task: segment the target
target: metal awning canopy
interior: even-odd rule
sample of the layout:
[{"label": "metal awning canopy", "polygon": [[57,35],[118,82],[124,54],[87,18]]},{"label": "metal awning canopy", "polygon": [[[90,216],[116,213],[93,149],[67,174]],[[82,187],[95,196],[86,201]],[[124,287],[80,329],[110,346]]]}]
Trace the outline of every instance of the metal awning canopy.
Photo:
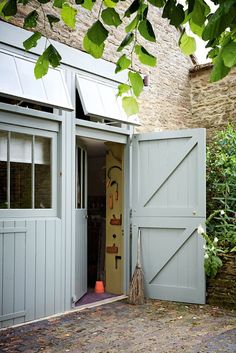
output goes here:
[{"label": "metal awning canopy", "polygon": [[34,72],[35,61],[6,51],[0,50],[0,94],[9,97],[57,108],[71,111],[74,110],[67,89],[62,70],[49,68],[48,73],[42,79],[36,80]]},{"label": "metal awning canopy", "polygon": [[117,97],[118,88],[116,87],[118,86],[116,82],[105,80],[99,81],[93,77],[76,74],[76,83],[78,91],[84,112],[85,115],[96,117],[123,123],[128,124],[136,125],[140,125],[138,115],[133,115],[128,117],[123,109],[121,97]]}]

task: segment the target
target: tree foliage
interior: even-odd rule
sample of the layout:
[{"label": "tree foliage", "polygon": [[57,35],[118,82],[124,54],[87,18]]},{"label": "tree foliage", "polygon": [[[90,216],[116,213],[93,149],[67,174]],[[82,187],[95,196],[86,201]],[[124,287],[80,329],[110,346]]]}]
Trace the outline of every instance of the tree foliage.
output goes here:
[{"label": "tree foliage", "polygon": [[[83,49],[96,58],[102,57],[112,27],[116,28],[128,20],[122,42],[118,46],[117,51],[121,53],[116,66],[116,72],[131,68],[133,55],[137,57],[141,64],[154,67],[158,59],[146,49],[147,42],[156,43],[155,29],[150,19],[149,12],[155,7],[162,9],[162,17],[168,19],[170,24],[180,30],[179,45],[185,55],[192,55],[196,49],[196,44],[191,32],[203,39],[210,50],[208,55],[212,60],[214,66],[211,75],[212,83],[225,77],[236,64],[236,0],[208,0],[208,3],[204,0],[188,0],[184,1],[170,0],[134,0],[126,6],[122,14],[119,8],[119,3],[125,0],[52,0],[36,0],[38,6],[24,17],[24,28],[33,30],[37,32],[31,36],[24,43],[25,50],[29,50],[35,46],[42,35],[38,29],[39,13],[43,13],[44,21],[48,23],[52,29],[57,23],[62,22],[71,29],[76,29],[77,15],[82,7],[89,11],[93,9],[95,2],[99,3],[99,7],[96,21],[88,29],[83,40]],[[139,76],[130,76],[127,85],[131,88],[127,91],[122,85],[119,90],[119,95],[125,95],[123,105],[128,114],[134,114],[138,109],[136,99],[143,87]],[[36,78],[40,78],[47,73],[49,65],[55,67],[60,64],[61,58],[59,52],[49,43],[36,63],[35,74]],[[20,6],[26,6],[30,0],[0,0],[0,17],[6,20],[17,15]],[[214,10],[208,4],[214,4]],[[57,15],[54,14],[57,8]]]}]

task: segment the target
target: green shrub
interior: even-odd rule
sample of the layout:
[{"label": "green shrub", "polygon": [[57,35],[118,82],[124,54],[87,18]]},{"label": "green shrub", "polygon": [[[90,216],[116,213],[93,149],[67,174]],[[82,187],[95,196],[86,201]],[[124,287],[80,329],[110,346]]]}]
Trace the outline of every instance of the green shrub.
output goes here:
[{"label": "green shrub", "polygon": [[219,246],[226,252],[235,251],[236,239],[236,130],[231,124],[227,128],[222,131],[216,133],[211,144],[207,148],[207,208],[208,220],[206,225],[207,227],[207,233],[212,241],[216,236],[219,240]]}]

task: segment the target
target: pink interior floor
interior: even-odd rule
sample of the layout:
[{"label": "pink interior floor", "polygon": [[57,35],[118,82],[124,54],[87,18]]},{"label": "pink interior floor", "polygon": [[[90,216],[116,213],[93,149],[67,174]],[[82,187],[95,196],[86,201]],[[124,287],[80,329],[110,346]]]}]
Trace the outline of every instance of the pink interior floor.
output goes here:
[{"label": "pink interior floor", "polygon": [[112,298],[116,296],[118,296],[117,295],[105,292],[100,294],[94,292],[94,289],[88,289],[88,291],[81,299],[76,302],[76,306],[78,306],[88,304],[99,301],[106,299]]}]

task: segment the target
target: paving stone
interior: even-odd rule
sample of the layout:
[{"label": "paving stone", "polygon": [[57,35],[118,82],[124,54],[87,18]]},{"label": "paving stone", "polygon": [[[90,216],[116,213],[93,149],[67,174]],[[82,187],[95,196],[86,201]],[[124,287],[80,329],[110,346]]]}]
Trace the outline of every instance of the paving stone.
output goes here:
[{"label": "paving stone", "polygon": [[191,305],[153,300],[148,300],[143,306],[129,306],[125,301],[112,303],[80,312],[72,312],[62,316],[23,326],[0,331],[0,353],[8,352],[13,353],[21,352],[28,353],[44,352],[49,353],[60,352],[81,353],[85,352],[94,353],[150,353],[154,352],[167,353],[218,353],[222,352],[229,353],[236,353],[236,312],[209,306]]}]

